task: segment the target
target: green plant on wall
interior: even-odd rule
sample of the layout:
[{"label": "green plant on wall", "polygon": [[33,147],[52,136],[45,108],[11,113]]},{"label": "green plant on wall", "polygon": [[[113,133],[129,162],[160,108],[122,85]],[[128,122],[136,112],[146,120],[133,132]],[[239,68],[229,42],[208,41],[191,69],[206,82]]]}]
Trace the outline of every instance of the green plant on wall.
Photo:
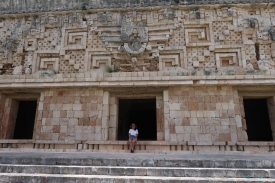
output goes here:
[{"label": "green plant on wall", "polygon": [[50,77],[54,76],[54,75],[58,74],[58,72],[52,69],[48,70],[44,70],[40,72],[40,76],[43,77],[47,76]]},{"label": "green plant on wall", "polygon": [[84,11],[87,10],[87,6],[88,4],[84,2],[83,4],[82,2],[81,9],[82,10]]},{"label": "green plant on wall", "polygon": [[106,65],[106,69],[105,67],[107,73],[111,73],[115,71],[111,68],[113,67],[107,66]]}]

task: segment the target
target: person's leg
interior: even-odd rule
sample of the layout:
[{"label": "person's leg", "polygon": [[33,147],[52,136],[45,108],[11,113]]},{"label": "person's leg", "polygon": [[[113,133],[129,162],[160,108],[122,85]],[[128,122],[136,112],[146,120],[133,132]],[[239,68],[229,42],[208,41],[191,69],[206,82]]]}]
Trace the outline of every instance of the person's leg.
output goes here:
[{"label": "person's leg", "polygon": [[133,146],[132,139],[129,139],[130,147],[131,151],[133,148]]},{"label": "person's leg", "polygon": [[136,138],[134,138],[132,143],[133,143],[132,147],[133,145],[133,151],[135,149],[135,145],[137,141]]}]

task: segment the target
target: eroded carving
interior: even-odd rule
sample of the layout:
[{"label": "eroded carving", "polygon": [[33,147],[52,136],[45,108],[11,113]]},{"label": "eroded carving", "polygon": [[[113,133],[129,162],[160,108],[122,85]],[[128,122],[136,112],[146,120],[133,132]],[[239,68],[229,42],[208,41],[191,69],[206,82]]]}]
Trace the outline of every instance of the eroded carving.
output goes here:
[{"label": "eroded carving", "polygon": [[[108,64],[115,72],[134,71],[154,71],[178,68],[192,70],[196,69],[215,70],[222,68],[231,68],[242,67],[247,70],[251,64],[255,70],[275,69],[275,62],[274,49],[270,40],[275,40],[275,32],[273,26],[273,19],[263,18],[268,15],[273,16],[269,9],[261,11],[236,7],[221,7],[216,10],[209,8],[193,6],[188,10],[175,8],[171,6],[160,7],[152,10],[128,9],[122,12],[115,11],[107,11],[88,12],[89,8],[95,8],[94,4],[87,3],[84,10],[80,12],[69,11],[61,14],[50,10],[39,15],[19,16],[12,19],[7,17],[0,19],[0,61],[2,74],[14,73],[33,73],[50,67],[62,73],[73,73],[100,70],[100,65]],[[66,9],[81,7],[83,4],[66,5]],[[22,72],[19,72],[18,66],[22,66]],[[47,56],[41,56],[43,52]]]}]

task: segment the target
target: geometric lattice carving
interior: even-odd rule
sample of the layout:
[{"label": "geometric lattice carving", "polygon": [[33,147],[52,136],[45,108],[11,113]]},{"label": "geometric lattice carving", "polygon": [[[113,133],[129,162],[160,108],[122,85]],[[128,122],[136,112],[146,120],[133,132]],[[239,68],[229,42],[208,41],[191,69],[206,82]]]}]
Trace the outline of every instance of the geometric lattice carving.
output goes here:
[{"label": "geometric lattice carving", "polygon": [[242,38],[242,33],[236,30],[233,29],[235,29],[234,27],[236,26],[233,26],[231,21],[214,21],[212,22],[213,30],[213,34],[215,41],[217,41],[222,45],[239,45],[243,43]]},{"label": "geometric lattice carving", "polygon": [[58,29],[53,29],[55,28],[47,29],[49,28],[45,29],[45,32],[43,32],[43,38],[41,37],[38,39],[37,44],[37,49],[40,50],[58,50],[60,49],[61,41],[61,37],[62,37],[59,32]]},{"label": "geometric lattice carving", "polygon": [[84,72],[86,69],[86,63],[85,54],[85,50],[67,50],[69,51],[65,51],[65,55],[63,56],[61,56],[59,64],[59,72],[62,73],[73,73]]}]

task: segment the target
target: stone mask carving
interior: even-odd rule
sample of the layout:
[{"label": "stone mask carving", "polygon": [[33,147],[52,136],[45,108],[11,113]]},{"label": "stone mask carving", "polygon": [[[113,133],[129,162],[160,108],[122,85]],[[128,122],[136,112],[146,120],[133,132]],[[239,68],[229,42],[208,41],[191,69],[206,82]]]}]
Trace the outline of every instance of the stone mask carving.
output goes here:
[{"label": "stone mask carving", "polygon": [[244,19],[243,21],[247,21],[250,28],[255,28],[256,26],[256,22],[258,22],[258,19],[254,18],[246,18],[248,19]]},{"label": "stone mask carving", "polygon": [[103,12],[105,13],[101,12],[99,14],[98,12],[97,19],[98,21],[103,22],[108,22],[112,21],[112,14],[108,12]]},{"label": "stone mask carving", "polygon": [[6,38],[6,41],[1,45],[4,47],[8,50],[12,50],[16,49],[18,44],[19,40],[18,36],[15,34],[16,35],[12,35],[10,38]]},{"label": "stone mask carving", "polygon": [[271,26],[268,30],[268,32],[270,36],[272,41],[274,41],[275,39],[275,30],[273,26]]},{"label": "stone mask carving", "polygon": [[275,30],[273,26],[270,26],[265,28],[260,32],[268,32],[269,35],[272,41],[275,41]]},{"label": "stone mask carving", "polygon": [[145,50],[146,46],[146,42],[148,42],[148,29],[145,27],[144,27],[142,23],[140,23],[137,25],[132,25],[134,24],[130,20],[125,17],[124,17],[122,21],[121,32],[121,39],[124,43],[124,47],[127,52],[131,54],[137,55],[143,53]]}]

